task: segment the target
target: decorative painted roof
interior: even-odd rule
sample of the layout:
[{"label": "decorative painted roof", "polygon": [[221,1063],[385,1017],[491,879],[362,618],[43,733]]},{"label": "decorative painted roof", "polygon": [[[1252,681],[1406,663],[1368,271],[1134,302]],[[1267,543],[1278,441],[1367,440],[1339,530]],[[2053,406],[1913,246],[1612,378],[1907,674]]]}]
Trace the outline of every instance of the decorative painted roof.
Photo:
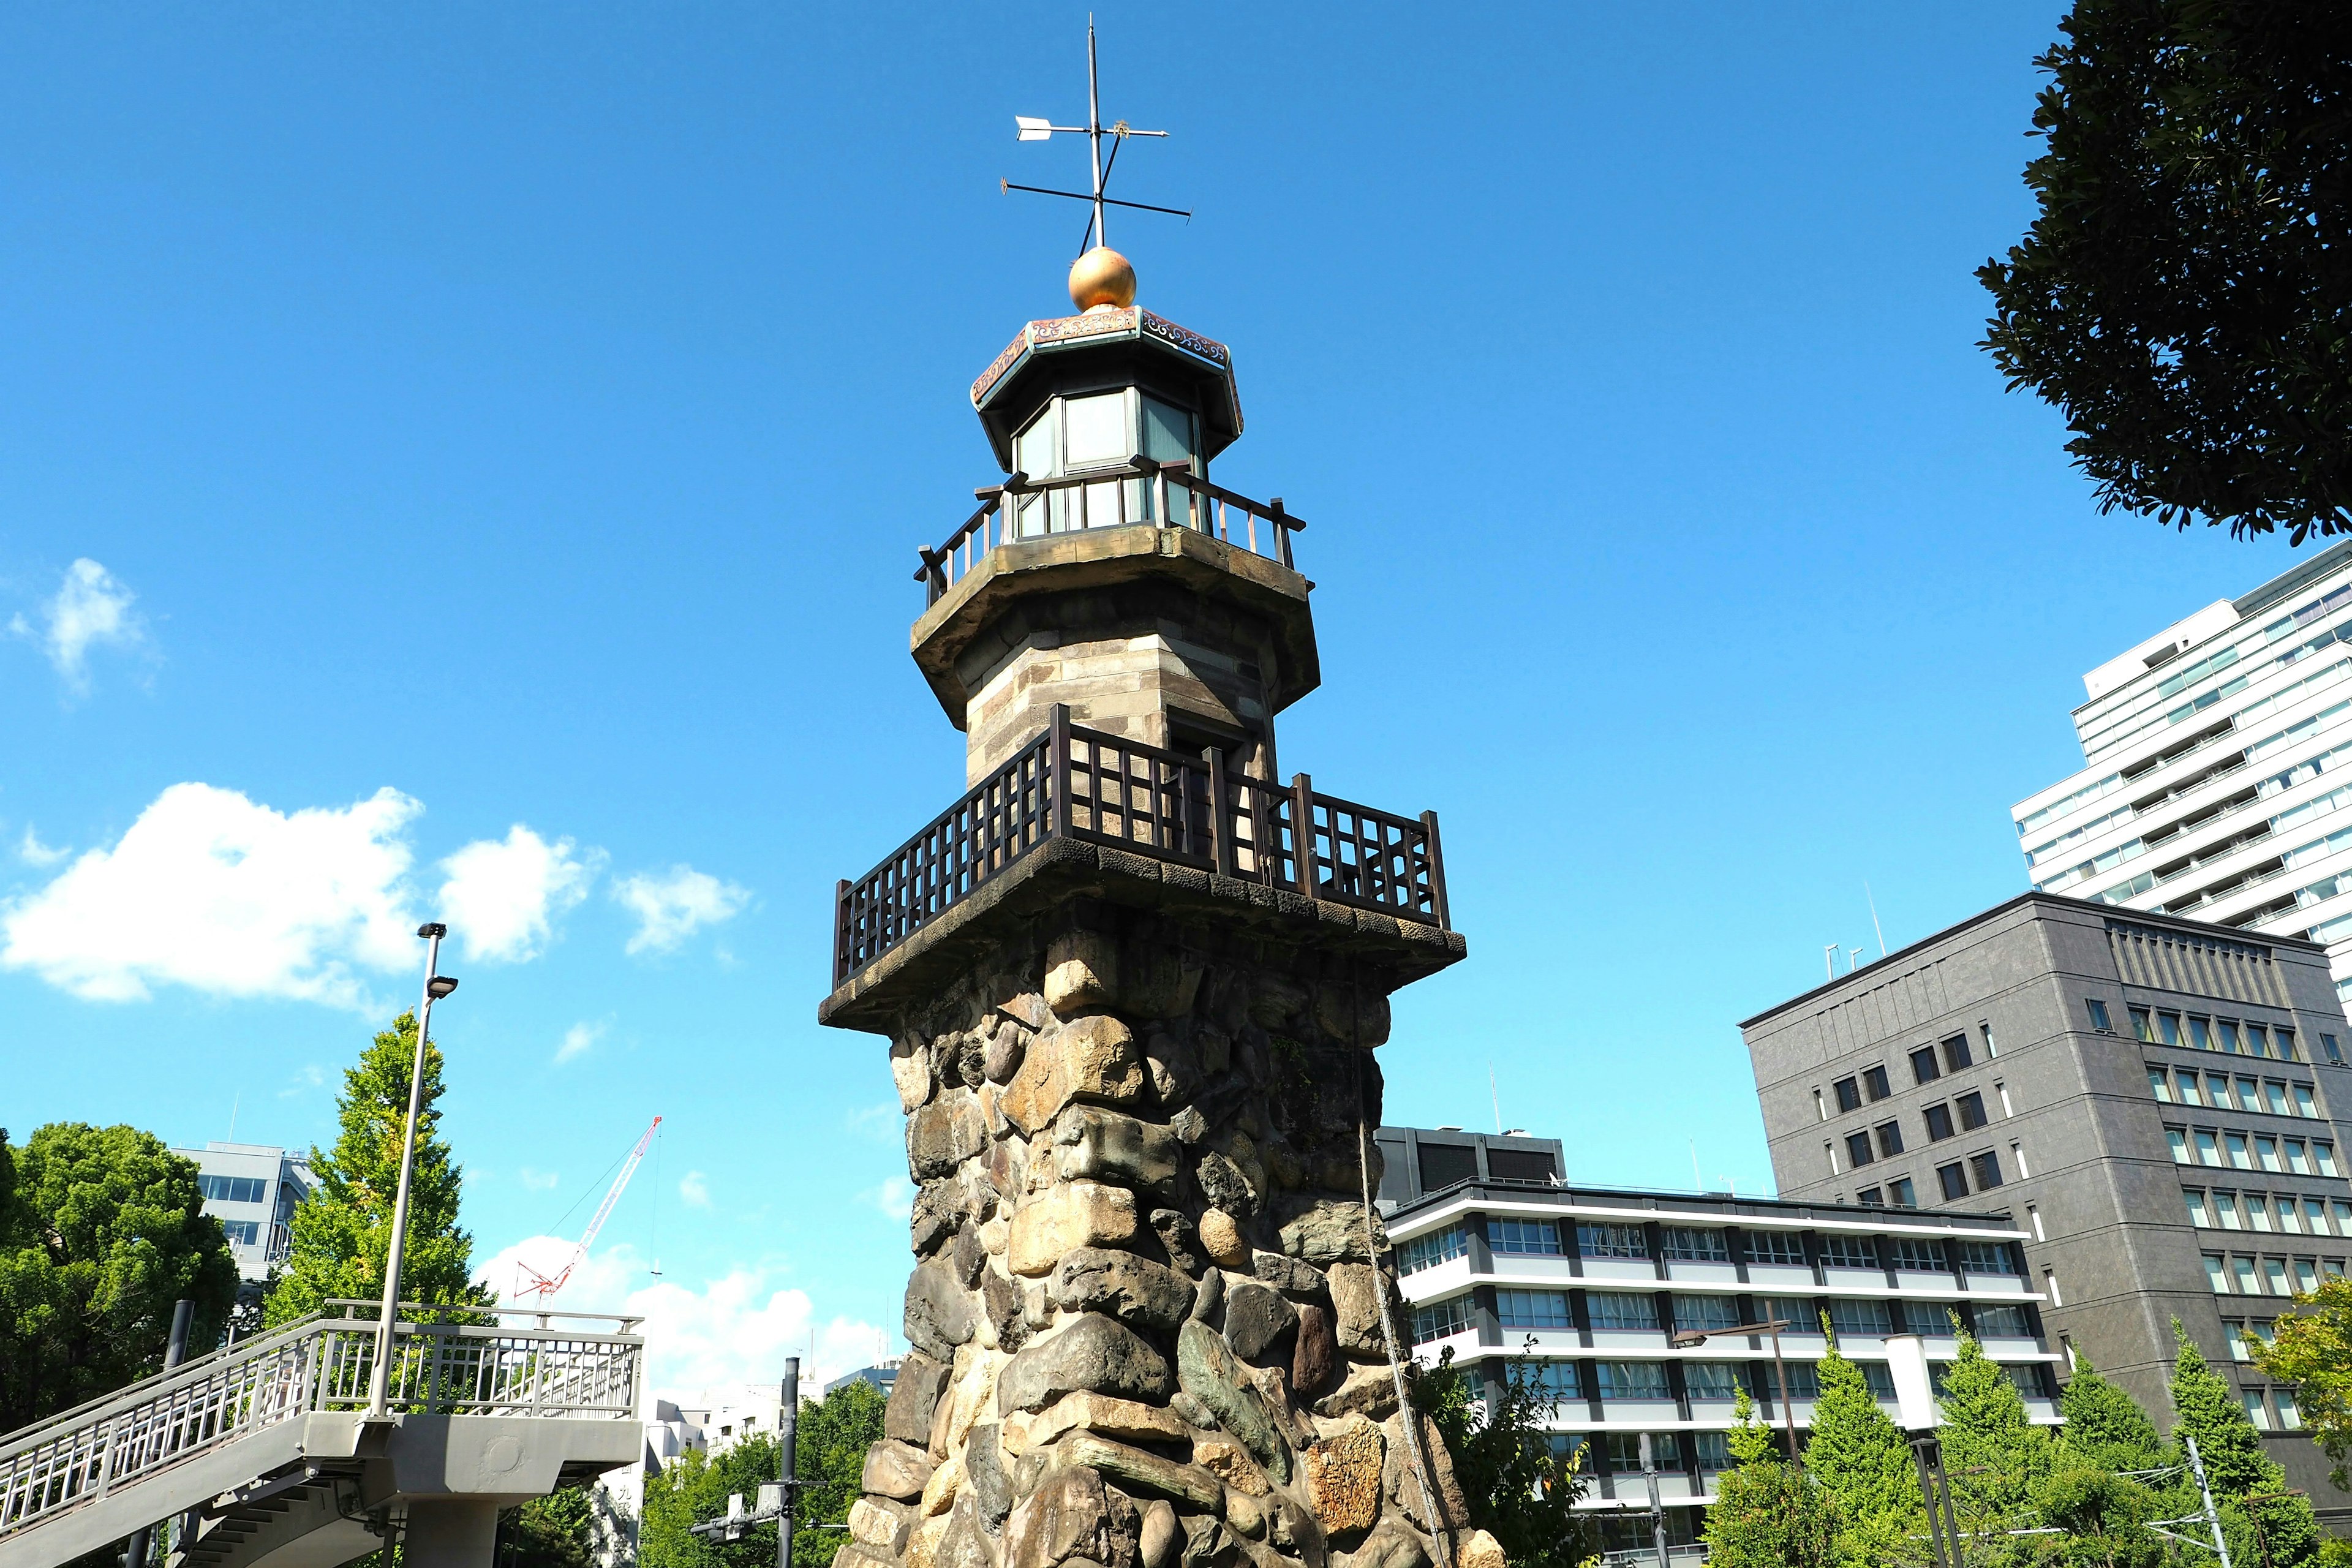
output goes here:
[{"label": "decorative painted roof", "polygon": [[971,397],[975,409],[984,405],[991,392],[1027,354],[1075,341],[1109,337],[1152,338],[1231,375],[1231,358],[1226,345],[1132,305],[1125,308],[1097,309],[1079,315],[1029,321],[972,384]]}]

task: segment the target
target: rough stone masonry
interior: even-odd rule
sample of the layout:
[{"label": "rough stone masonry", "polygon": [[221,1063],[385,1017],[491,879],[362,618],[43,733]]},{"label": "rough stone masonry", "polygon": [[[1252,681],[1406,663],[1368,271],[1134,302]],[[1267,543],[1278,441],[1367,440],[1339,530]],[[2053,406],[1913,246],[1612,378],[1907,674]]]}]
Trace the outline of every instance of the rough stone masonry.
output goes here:
[{"label": "rough stone masonry", "polygon": [[[1224,1568],[1239,1563],[1420,1568],[1440,1558],[1407,1447],[1417,1436],[1398,1407],[1381,1322],[1383,1292],[1395,1301],[1359,1156],[1381,1114],[1381,1077],[1373,1051],[1390,1033],[1386,979],[1307,945],[1247,940],[1213,923],[1073,895],[999,931],[957,974],[861,1027],[887,1028],[916,1197],[904,1329],[910,1344],[851,1516],[843,1568]],[[1495,1542],[1471,1528],[1443,1443],[1420,1424],[1451,1562],[1501,1568]]]}]

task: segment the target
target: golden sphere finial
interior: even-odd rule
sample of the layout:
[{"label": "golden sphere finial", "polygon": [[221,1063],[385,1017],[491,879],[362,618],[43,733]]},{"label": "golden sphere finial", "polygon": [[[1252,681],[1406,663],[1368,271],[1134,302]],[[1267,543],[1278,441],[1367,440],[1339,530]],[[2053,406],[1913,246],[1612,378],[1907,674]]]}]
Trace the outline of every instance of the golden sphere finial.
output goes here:
[{"label": "golden sphere finial", "polygon": [[1132,305],[1136,293],[1136,274],[1130,262],[1123,255],[1104,246],[1097,246],[1085,253],[1072,265],[1067,284],[1073,302],[1081,312],[1101,308],[1124,308]]}]

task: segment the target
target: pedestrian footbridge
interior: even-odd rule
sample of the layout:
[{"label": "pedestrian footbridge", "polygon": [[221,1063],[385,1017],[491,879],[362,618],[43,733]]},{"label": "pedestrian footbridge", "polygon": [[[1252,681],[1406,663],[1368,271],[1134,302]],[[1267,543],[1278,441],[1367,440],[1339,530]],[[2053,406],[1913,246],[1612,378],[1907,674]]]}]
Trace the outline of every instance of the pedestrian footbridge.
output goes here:
[{"label": "pedestrian footbridge", "polygon": [[167,1568],[333,1568],[401,1537],[409,1568],[490,1568],[498,1510],[640,1459],[643,1439],[637,1407],[644,1353],[635,1319],[490,1308],[442,1309],[404,1303],[393,1336],[386,1414],[369,1415],[370,1384],[379,1342],[378,1303],[330,1301],[325,1310],[0,1438],[0,1568],[51,1568],[150,1530]]}]

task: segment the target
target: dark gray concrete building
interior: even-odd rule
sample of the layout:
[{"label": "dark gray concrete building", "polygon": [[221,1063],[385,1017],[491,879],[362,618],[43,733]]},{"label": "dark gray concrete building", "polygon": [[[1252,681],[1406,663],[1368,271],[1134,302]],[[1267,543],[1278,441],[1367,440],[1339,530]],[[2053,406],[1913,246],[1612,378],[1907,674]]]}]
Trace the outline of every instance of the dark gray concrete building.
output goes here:
[{"label": "dark gray concrete building", "polygon": [[2236,1384],[2273,1456],[2335,1523],[2352,1516],[2352,1500],[2333,1488],[2286,1388],[2270,1386],[2246,1361],[2244,1335],[2263,1333],[2296,1292],[2345,1271],[2352,1257],[2352,1075],[2343,1064],[2351,1038],[2320,945],[2056,896],[2028,893],[1744,1022],[1777,1181],[1783,1199],[2011,1214],[2021,1232],[2049,1331],[2124,1384],[2166,1426],[2175,1317]]},{"label": "dark gray concrete building", "polygon": [[[1769,1421],[1809,1430],[1827,1342],[1824,1316],[1891,1415],[1895,1410],[1886,1338],[1906,1331],[1924,1336],[1933,1365],[1957,1357],[1956,1315],[2011,1373],[2035,1420],[2055,1424],[2058,1354],[2043,1333],[2040,1298],[2021,1249],[2026,1237],[2006,1215],[1601,1187],[1565,1182],[1559,1140],[1385,1126],[1375,1134],[1384,1159],[1380,1190],[1419,1359],[1445,1352],[1495,1384],[1509,1363],[1554,1396],[1548,1424],[1556,1451],[1582,1451],[1594,1483],[1579,1506],[1596,1519],[1613,1560],[1647,1561],[1661,1525],[1675,1559],[1696,1559],[1701,1519],[1730,1459],[1725,1437],[1741,1388]],[[1775,1320],[1789,1323],[1779,1346],[1790,1398],[1784,1409],[1769,1338],[1723,1331]],[[1659,1514],[1649,1511],[1654,1475]]]}]

